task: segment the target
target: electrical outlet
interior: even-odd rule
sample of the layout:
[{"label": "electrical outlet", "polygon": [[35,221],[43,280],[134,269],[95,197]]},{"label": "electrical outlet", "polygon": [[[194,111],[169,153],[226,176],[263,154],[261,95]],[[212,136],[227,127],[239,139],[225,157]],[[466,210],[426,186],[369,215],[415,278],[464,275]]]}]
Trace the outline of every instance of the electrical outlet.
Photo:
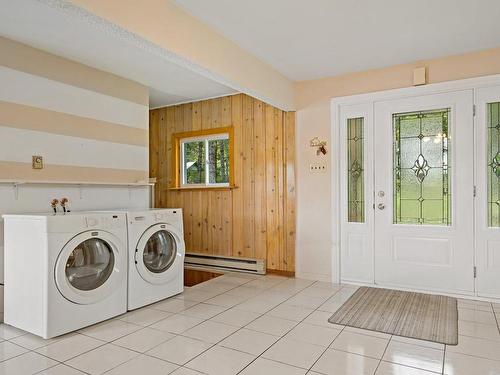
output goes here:
[{"label": "electrical outlet", "polygon": [[310,164],[310,172],[313,173],[325,173],[326,171],[326,165],[322,164]]},{"label": "electrical outlet", "polygon": [[43,169],[44,165],[43,164],[43,157],[41,156],[33,155],[32,158],[32,168],[35,169]]}]

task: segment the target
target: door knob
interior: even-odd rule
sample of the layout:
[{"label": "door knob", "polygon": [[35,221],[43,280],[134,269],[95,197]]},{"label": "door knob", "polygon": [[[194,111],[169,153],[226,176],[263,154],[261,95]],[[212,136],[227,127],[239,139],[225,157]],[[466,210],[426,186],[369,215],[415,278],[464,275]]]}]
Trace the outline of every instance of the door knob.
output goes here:
[{"label": "door knob", "polygon": [[385,196],[385,192],[383,191],[379,191],[378,194],[378,196],[382,198],[383,197]]},{"label": "door knob", "polygon": [[385,205],[383,203],[379,203],[378,205],[378,209],[381,210],[385,209]]}]

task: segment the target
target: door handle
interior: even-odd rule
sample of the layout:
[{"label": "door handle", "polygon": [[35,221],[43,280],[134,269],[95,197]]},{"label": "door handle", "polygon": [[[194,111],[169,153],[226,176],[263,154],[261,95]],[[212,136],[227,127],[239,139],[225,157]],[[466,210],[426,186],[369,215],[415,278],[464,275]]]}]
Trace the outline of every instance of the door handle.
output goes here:
[{"label": "door handle", "polygon": [[380,210],[384,210],[385,209],[385,205],[383,203],[379,203],[378,205],[378,209]]}]

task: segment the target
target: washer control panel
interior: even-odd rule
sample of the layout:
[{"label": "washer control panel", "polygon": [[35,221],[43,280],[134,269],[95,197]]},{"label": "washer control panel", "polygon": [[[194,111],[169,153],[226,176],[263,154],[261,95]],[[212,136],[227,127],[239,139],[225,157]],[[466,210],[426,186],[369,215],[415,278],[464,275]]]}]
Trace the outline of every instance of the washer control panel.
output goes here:
[{"label": "washer control panel", "polygon": [[123,218],[121,215],[117,215],[111,214],[112,215],[100,216],[93,216],[85,217],[86,224],[87,228],[91,228],[112,229],[121,227],[125,224]]}]

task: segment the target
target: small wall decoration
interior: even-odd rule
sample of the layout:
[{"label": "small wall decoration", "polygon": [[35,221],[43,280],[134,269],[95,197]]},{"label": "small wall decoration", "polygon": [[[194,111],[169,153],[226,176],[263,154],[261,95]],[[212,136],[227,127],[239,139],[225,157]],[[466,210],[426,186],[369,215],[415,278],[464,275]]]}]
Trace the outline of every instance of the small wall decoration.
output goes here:
[{"label": "small wall decoration", "polygon": [[326,155],[327,152],[326,147],[327,142],[325,141],[319,141],[321,140],[317,137],[314,137],[314,138],[310,140],[310,147],[316,147],[317,149],[317,155],[324,154],[322,155]]}]

